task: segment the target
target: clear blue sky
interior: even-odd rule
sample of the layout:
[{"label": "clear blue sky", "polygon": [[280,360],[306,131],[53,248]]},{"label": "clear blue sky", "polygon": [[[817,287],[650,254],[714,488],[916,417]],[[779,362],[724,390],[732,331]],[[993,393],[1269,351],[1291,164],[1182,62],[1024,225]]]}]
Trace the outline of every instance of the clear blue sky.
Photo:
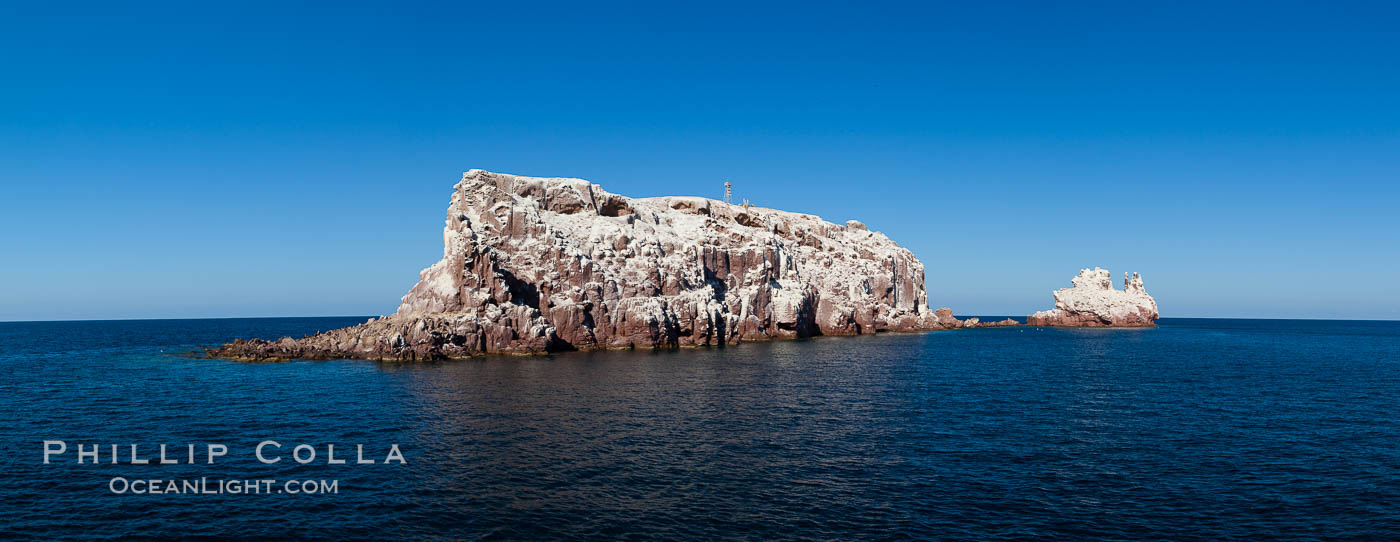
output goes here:
[{"label": "clear blue sky", "polygon": [[304,4],[209,6],[202,2],[125,6],[5,2],[0,14],[0,320],[379,314],[392,312],[421,269],[440,258],[442,222],[452,185],[466,169],[587,178],[623,195],[721,195],[723,179],[734,180],[737,196],[764,206],[814,213],[834,222],[857,218],[913,250],[925,262],[931,302],[964,314],[1025,314],[1052,305],[1050,293],[1086,265],[1141,272],[1165,315],[1400,319],[1400,14],[1394,4],[1106,2],[1075,7],[1051,3],[796,4],[690,3],[491,6]]}]

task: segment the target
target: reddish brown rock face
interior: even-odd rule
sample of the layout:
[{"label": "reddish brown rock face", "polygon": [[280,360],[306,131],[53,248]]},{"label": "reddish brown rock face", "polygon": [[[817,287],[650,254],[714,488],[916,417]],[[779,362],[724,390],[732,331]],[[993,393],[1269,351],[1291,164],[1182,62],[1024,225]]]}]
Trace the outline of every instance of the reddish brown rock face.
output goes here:
[{"label": "reddish brown rock face", "polygon": [[966,327],[945,308],[935,314],[927,304],[923,266],[910,252],[855,220],[839,226],[809,215],[738,205],[696,197],[624,198],[583,180],[531,178],[474,170],[462,175],[447,213],[443,259],[420,273],[420,280],[403,299],[396,314],[360,325],[304,338],[232,343],[212,353],[241,359],[310,358],[427,359],[489,353],[531,353],[583,349],[721,345],[754,340]]}]

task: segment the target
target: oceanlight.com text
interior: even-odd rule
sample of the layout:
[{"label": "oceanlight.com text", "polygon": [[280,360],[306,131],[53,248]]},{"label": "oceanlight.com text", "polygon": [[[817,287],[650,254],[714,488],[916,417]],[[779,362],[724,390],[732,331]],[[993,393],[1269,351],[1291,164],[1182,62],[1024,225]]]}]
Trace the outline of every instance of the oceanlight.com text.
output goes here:
[{"label": "oceanlight.com text", "polygon": [[254,495],[283,494],[339,494],[339,480],[291,480],[279,481],[275,479],[209,479],[204,477],[193,479],[130,479],[123,477],[113,477],[108,484],[108,489],[115,494],[144,494],[161,495],[167,494],[196,495],[245,494]]}]

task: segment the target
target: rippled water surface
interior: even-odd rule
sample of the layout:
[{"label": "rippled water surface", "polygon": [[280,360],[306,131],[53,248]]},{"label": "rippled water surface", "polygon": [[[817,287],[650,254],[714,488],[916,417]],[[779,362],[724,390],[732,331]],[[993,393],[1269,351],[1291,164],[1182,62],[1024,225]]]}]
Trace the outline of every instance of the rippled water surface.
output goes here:
[{"label": "rippled water surface", "polygon": [[[1400,322],[1348,322],[1166,319],[1157,329],[1093,330],[1014,328],[749,344],[723,349],[664,352],[616,352],[415,364],[352,361],[245,364],[170,355],[237,337],[295,335],[357,323],[361,318],[0,323],[1,536],[290,536],[328,539],[365,538],[903,538],[1400,538]],[[112,479],[336,479],[338,494],[116,495],[107,489]],[[123,446],[169,444],[182,455],[188,442],[228,444],[229,454],[209,464],[173,465],[105,464],[77,465],[73,450],[43,465],[43,440]],[[289,452],[298,443],[335,444],[338,456],[363,443],[366,456],[382,460],[391,443],[401,446],[404,465],[298,465]],[[255,461],[252,447],[267,438],[283,444],[284,460],[269,466]]]}]

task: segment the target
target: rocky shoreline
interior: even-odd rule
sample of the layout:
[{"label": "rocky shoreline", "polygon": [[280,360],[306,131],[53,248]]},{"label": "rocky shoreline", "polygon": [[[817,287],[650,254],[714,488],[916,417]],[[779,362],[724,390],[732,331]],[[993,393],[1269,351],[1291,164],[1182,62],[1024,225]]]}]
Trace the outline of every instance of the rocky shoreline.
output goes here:
[{"label": "rocky shoreline", "polygon": [[[579,179],[526,177],[471,170],[455,186],[444,229],[443,259],[420,272],[419,282],[403,297],[396,313],[357,325],[300,338],[238,340],[207,350],[208,356],[249,361],[298,359],[438,360],[490,354],[533,354],[586,350],[722,346],[742,342],[822,336],[1014,326],[1023,324],[1011,319],[994,322],[955,318],[949,308],[930,310],[924,280],[924,266],[912,253],[854,219],[838,226],[815,216],[695,197],[626,198]],[[1062,295],[1056,291],[1057,309],[1030,316],[1039,325],[1128,325],[1156,319],[1155,302],[1149,315],[1099,317],[1099,305],[1074,303],[1081,295]]]},{"label": "rocky shoreline", "polygon": [[[452,317],[434,317],[390,315],[373,319],[359,325],[320,333],[299,339],[286,337],[273,341],[260,339],[238,340],[204,351],[207,357],[247,362],[285,361],[296,359],[315,360],[353,359],[380,361],[427,361],[470,358],[485,355],[536,355],[575,351],[635,349],[635,345],[608,347],[577,348],[543,339],[519,348],[520,343],[505,349],[473,348],[466,343],[480,336],[472,324]],[[930,328],[896,331],[891,333],[1018,326],[1025,325],[1011,318],[983,323],[977,318],[958,319],[952,316],[951,310],[944,308],[937,311],[939,324]],[[723,347],[727,345],[670,344],[650,348],[696,348]]]}]

